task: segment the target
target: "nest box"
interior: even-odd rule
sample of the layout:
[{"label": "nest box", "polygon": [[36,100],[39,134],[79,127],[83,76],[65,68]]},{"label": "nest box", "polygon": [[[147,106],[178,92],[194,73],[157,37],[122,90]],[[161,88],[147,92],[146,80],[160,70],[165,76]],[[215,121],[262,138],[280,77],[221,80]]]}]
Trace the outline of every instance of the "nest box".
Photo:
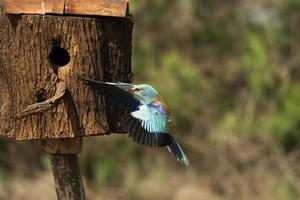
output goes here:
[{"label": "nest box", "polygon": [[131,49],[133,22],[128,13],[128,0],[3,0],[3,6],[4,12],[0,19],[0,88],[2,99],[2,104],[0,116],[0,135],[19,140],[73,138],[122,132],[118,125],[121,117],[124,113],[122,109],[112,105],[99,94],[91,90],[76,78],[78,74],[97,80],[130,82],[132,78],[131,61]]}]

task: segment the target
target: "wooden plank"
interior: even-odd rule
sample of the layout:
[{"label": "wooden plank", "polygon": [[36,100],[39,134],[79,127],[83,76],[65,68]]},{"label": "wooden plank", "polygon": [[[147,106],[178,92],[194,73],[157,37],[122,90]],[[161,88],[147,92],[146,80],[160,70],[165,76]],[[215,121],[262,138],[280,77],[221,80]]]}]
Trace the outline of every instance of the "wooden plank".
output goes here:
[{"label": "wooden plank", "polygon": [[127,13],[128,5],[128,0],[3,0],[4,13],[10,13],[19,14],[23,13],[40,14],[52,13],[61,14],[69,14],[90,15],[108,16],[121,17],[125,17]]},{"label": "wooden plank", "polygon": [[28,13],[40,14],[51,13],[63,14],[64,10],[65,1],[63,0],[3,0],[3,8],[4,8],[3,12],[6,13],[11,13],[15,14]]},{"label": "wooden plank", "polygon": [[110,16],[121,17],[125,17],[126,15],[127,10],[128,0],[66,0],[65,11],[65,13],[70,14],[76,14],[91,15]]}]

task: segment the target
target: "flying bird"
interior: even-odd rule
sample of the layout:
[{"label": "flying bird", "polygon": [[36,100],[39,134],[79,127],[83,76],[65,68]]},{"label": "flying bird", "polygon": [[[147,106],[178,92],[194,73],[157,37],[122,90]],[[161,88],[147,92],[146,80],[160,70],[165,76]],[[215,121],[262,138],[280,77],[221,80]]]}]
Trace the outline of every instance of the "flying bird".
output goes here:
[{"label": "flying bird", "polygon": [[133,139],[133,141],[141,145],[146,145],[152,147],[167,147],[168,149],[180,163],[187,166],[189,165],[189,161],[176,139],[172,136],[173,128],[173,123],[166,103],[156,90],[151,86],[147,84],[134,84],[118,82],[117,83],[97,81],[80,76],[77,77],[92,89],[97,91],[117,104],[124,106],[129,110],[130,114],[123,120],[122,125],[125,130],[129,133],[129,137]]}]

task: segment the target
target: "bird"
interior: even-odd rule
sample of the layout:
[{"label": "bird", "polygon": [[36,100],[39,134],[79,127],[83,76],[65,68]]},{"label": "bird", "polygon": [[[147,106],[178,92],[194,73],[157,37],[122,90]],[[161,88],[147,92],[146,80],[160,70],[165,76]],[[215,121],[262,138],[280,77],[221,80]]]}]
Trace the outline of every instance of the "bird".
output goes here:
[{"label": "bird", "polygon": [[116,83],[99,81],[88,78],[78,75],[78,79],[88,86],[113,102],[127,108],[129,113],[121,123],[124,130],[128,132],[128,136],[136,143],[152,147],[166,147],[169,151],[177,160],[181,165],[189,166],[189,161],[178,142],[173,136],[173,122],[167,104],[158,91],[148,84],[136,84],[117,82]]}]

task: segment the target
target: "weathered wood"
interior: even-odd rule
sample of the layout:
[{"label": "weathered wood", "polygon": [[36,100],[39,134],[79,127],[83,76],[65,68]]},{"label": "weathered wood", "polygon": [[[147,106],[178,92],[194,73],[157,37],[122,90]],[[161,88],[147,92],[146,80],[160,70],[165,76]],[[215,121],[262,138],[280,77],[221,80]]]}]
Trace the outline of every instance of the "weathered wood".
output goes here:
[{"label": "weathered wood", "polygon": [[31,115],[39,113],[42,113],[53,108],[58,105],[58,104],[62,99],[65,93],[66,93],[66,88],[67,90],[65,83],[61,81],[59,81],[57,85],[57,88],[54,96],[47,100],[42,102],[33,104],[29,106],[24,110],[17,114],[16,113],[16,118],[19,119],[30,116]]},{"label": "weathered wood", "polygon": [[4,13],[8,13],[21,14],[23,13],[40,14],[52,13],[63,14],[70,14],[93,15],[106,16],[125,17],[128,9],[128,0],[3,0]]},{"label": "weathered wood", "polygon": [[79,165],[78,160],[77,154],[50,154],[50,156],[52,168],[54,179],[58,200],[84,200],[85,198],[85,194],[82,179],[80,173]]},{"label": "weathered wood", "polygon": [[58,200],[81,200],[85,199],[84,189],[81,176],[78,162],[77,153],[80,153],[82,149],[82,138],[70,138],[68,139],[55,139],[41,140],[41,146],[42,150],[50,154],[51,163]]},{"label": "weathered wood", "polygon": [[41,140],[41,147],[42,151],[49,153],[54,154],[58,153],[59,155],[60,153],[67,154],[77,154],[82,152],[82,138],[69,138],[67,139],[64,138],[60,139],[53,139]]},{"label": "weathered wood", "polygon": [[[132,78],[131,63],[131,41],[133,24],[131,18],[109,18],[101,17],[97,18],[81,17],[25,15],[3,15],[0,19],[0,95],[2,95],[3,103],[0,114],[0,134],[14,139],[21,140],[58,138],[70,138],[94,135],[99,135],[122,132],[119,126],[119,122],[124,114],[123,110],[114,106],[101,96],[87,87],[75,77],[79,74],[98,80],[131,82]],[[17,114],[23,111],[30,105],[42,102],[53,97],[59,88],[58,84],[61,80],[66,84],[67,90],[63,97],[56,107],[41,113],[31,115],[21,119],[17,119]],[[63,49],[71,56],[63,66],[57,65],[63,59],[58,56],[58,60],[50,60],[49,55],[57,48]]]},{"label": "weathered wood", "polygon": [[65,13],[70,14],[77,14],[94,15],[107,16],[124,17],[126,16],[128,1],[129,0],[67,0],[65,8]]},{"label": "weathered wood", "polygon": [[26,13],[34,13],[39,14],[52,13],[63,14],[64,12],[65,0],[3,0],[3,12],[8,13],[13,13],[17,14]]}]

